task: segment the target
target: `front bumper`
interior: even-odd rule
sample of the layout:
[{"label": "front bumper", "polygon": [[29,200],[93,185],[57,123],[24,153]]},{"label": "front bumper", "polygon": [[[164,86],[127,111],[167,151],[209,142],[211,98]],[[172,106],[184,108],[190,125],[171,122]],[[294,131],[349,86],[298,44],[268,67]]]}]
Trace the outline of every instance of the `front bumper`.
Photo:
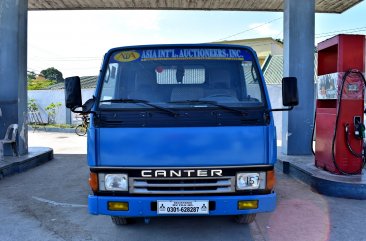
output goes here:
[{"label": "front bumper", "polygon": [[[170,196],[158,197],[154,196],[150,197],[126,197],[104,196],[99,196],[89,195],[88,202],[89,211],[91,214],[98,215],[122,216],[127,217],[145,217],[164,216],[157,214],[157,211],[154,211],[152,207],[154,202],[158,200],[210,200],[210,205],[214,206],[214,210],[209,210],[209,215],[235,215],[265,212],[270,212],[274,210],[276,206],[276,193],[272,193],[264,195],[232,196]],[[108,210],[108,202],[112,201],[117,202],[129,202],[129,211],[112,211]],[[258,200],[258,209],[238,210],[238,201],[242,200]]]}]

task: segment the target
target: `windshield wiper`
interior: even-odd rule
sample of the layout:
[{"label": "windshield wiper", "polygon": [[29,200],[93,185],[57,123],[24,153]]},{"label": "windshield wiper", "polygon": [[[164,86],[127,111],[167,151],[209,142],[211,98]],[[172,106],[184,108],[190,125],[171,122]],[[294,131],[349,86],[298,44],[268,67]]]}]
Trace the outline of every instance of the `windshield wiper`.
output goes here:
[{"label": "windshield wiper", "polygon": [[167,103],[178,104],[206,104],[214,106],[231,111],[239,114],[243,116],[247,116],[248,114],[247,112],[234,108],[230,107],[225,105],[219,104],[215,101],[196,100],[195,100],[185,100],[181,101],[171,101]]},{"label": "windshield wiper", "polygon": [[124,98],[120,98],[122,99],[115,99],[101,100],[100,102],[120,103],[128,103],[139,104],[143,104],[152,107],[156,109],[158,109],[175,117],[179,116],[179,113],[177,113],[168,109],[162,107],[157,105],[153,104],[146,100],[134,99]]}]

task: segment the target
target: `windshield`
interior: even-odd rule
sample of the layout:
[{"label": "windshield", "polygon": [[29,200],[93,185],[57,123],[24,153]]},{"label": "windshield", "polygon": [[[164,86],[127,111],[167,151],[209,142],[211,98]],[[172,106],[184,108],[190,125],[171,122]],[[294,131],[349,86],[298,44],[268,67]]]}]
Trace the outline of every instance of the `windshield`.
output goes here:
[{"label": "windshield", "polygon": [[180,108],[184,107],[195,108],[213,108],[212,103],[237,108],[243,108],[264,106],[264,98],[262,84],[253,54],[245,48],[218,48],[189,47],[185,48],[159,48],[128,50],[118,50],[111,54],[103,80],[100,96],[99,108],[103,109],[110,108],[154,108],[142,102],[154,103],[159,106],[169,108]]}]

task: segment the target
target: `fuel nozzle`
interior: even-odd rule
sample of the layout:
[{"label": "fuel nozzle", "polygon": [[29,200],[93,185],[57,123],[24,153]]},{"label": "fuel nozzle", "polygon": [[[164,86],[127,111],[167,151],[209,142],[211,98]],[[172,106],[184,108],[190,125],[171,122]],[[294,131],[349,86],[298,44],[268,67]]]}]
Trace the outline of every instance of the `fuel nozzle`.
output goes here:
[{"label": "fuel nozzle", "polygon": [[365,126],[361,121],[361,117],[359,116],[355,116],[354,119],[354,133],[356,138],[362,140],[365,136]]}]

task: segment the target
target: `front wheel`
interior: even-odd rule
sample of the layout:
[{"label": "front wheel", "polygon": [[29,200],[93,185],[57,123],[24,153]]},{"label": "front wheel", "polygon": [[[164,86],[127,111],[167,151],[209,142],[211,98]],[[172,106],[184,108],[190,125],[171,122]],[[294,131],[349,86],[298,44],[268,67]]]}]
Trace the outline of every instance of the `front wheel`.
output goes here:
[{"label": "front wheel", "polygon": [[116,216],[111,216],[112,222],[116,225],[126,225],[132,222],[131,221],[129,218],[127,218]]},{"label": "front wheel", "polygon": [[78,125],[75,129],[75,133],[79,136],[84,136],[87,132],[87,127],[86,129],[85,125]]},{"label": "front wheel", "polygon": [[238,215],[234,217],[235,222],[239,224],[248,224],[252,223],[255,219],[256,218],[256,214],[247,214],[243,215]]}]

